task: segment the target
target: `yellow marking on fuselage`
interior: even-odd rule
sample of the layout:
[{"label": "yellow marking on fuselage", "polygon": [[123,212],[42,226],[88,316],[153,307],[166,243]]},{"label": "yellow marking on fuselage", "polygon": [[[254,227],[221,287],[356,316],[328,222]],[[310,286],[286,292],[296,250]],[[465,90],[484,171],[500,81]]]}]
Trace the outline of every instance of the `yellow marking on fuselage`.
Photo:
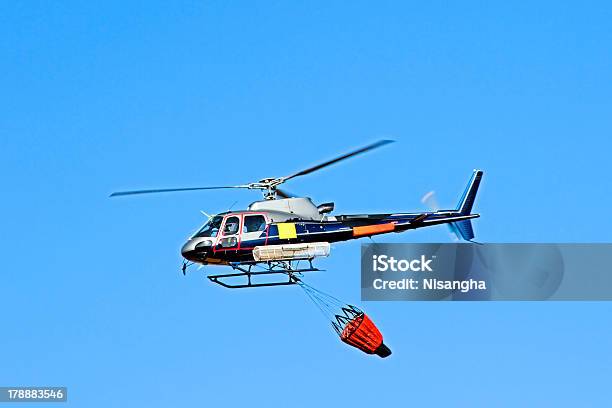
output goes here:
[{"label": "yellow marking on fuselage", "polygon": [[279,238],[282,239],[290,239],[297,238],[295,223],[281,223],[277,224],[278,228]]}]

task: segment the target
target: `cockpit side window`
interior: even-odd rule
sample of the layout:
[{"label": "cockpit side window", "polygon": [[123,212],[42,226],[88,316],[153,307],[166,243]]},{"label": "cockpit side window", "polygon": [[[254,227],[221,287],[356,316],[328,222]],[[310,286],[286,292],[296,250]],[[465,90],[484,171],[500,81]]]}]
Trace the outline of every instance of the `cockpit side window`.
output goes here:
[{"label": "cockpit side window", "polygon": [[246,215],[244,222],[243,232],[247,233],[252,232],[264,231],[266,227],[266,221],[264,215]]},{"label": "cockpit side window", "polygon": [[223,229],[223,234],[226,235],[233,235],[237,233],[238,233],[240,221],[239,217],[235,216],[232,216],[227,218]]}]

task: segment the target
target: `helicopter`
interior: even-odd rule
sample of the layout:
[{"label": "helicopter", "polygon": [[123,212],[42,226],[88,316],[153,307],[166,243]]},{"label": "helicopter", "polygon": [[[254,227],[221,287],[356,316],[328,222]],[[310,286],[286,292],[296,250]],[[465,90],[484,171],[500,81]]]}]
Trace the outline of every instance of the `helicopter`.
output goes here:
[{"label": "helicopter", "polygon": [[[263,200],[253,202],[244,210],[228,211],[209,216],[207,222],[182,246],[181,253],[183,258],[182,271],[194,264],[231,267],[235,272],[226,274],[215,274],[206,276],[213,282],[228,288],[238,288],[289,285],[301,282],[297,276],[305,272],[320,271],[312,264],[315,258],[329,256],[331,243],[351,240],[383,234],[394,233],[443,224],[447,224],[460,240],[471,241],[475,238],[471,220],[480,216],[471,212],[483,174],[482,170],[474,170],[466,188],[455,209],[398,213],[333,215],[334,202],[327,202],[316,205],[309,197],[296,197],[279,188],[281,184],[298,177],[304,176],[339,162],[389,144],[393,140],[380,140],[366,146],[284,177],[266,178],[247,184],[225,186],[176,188],[124,191],[112,193],[110,197],[145,194],[224,189],[246,189],[263,191]],[[276,275],[271,279],[262,278],[262,275]]]}]

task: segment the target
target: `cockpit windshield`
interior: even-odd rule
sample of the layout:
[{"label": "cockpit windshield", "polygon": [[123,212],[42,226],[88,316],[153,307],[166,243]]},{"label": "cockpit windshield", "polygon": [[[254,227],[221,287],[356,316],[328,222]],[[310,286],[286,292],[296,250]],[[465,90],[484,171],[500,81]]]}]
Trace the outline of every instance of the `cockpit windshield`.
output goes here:
[{"label": "cockpit windshield", "polygon": [[215,216],[210,218],[208,222],[193,236],[195,237],[216,237],[220,228],[223,218],[222,216]]}]

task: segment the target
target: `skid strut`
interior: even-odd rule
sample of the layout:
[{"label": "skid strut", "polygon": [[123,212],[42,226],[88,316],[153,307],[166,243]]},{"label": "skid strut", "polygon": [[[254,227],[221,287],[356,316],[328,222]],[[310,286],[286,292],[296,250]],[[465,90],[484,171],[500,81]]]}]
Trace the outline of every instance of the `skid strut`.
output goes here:
[{"label": "skid strut", "polygon": [[[297,284],[298,278],[294,275],[309,272],[319,271],[321,270],[312,266],[312,259],[301,259],[308,262],[310,267],[304,268],[298,268],[297,264],[299,260],[285,261],[254,262],[238,263],[230,264],[231,267],[239,272],[229,274],[211,275],[207,276],[211,281],[224,287],[233,289],[255,287],[283,286]],[[270,282],[255,282],[254,278],[266,275],[284,275],[283,279]],[[259,267],[265,270],[253,271],[253,267]],[[237,280],[242,283],[232,283]]]}]

